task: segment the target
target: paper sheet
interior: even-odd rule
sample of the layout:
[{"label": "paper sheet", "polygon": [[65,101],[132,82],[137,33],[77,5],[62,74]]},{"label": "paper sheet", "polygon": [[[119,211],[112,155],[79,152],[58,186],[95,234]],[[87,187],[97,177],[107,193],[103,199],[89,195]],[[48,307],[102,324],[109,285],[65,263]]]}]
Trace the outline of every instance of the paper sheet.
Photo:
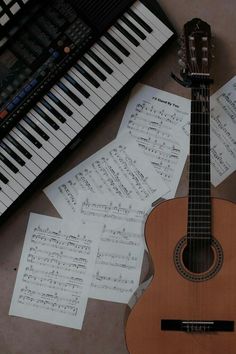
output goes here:
[{"label": "paper sheet", "polygon": [[189,121],[190,104],[189,100],[146,85],[138,84],[133,90],[120,127],[119,134],[128,131],[134,137],[141,148],[154,167],[157,172],[168,186],[171,191],[165,197],[165,199],[174,198],[187,156],[189,149],[189,141],[183,129]]},{"label": "paper sheet", "polygon": [[219,184],[232,173],[236,170],[236,76],[235,76],[215,93],[211,98],[211,138],[212,136],[211,145],[211,165],[212,183],[216,186]]},{"label": "paper sheet", "polygon": [[81,192],[77,207],[76,218],[82,219],[89,223],[94,221],[102,224],[102,230],[100,236],[99,248],[89,297],[98,299],[123,303],[128,303],[130,298],[139,286],[139,282],[144,251],[145,244],[144,239],[144,223],[146,219],[148,211],[144,202],[125,199],[115,200],[111,197],[101,198],[101,196],[90,193]]},{"label": "paper sheet", "polygon": [[71,212],[75,212],[79,196],[81,190],[108,194],[119,197],[146,201],[148,206],[168,192],[168,188],[152,166],[135,141],[129,134],[123,134],[60,178],[45,189],[44,192],[63,217],[67,215],[71,216]]},{"label": "paper sheet", "polygon": [[75,226],[70,221],[66,222],[60,219],[33,214],[31,214],[28,225],[19,268],[16,281],[9,314],[77,329],[81,329],[85,312],[93,271],[98,250],[98,237],[103,227],[98,224],[89,223],[78,220]]}]

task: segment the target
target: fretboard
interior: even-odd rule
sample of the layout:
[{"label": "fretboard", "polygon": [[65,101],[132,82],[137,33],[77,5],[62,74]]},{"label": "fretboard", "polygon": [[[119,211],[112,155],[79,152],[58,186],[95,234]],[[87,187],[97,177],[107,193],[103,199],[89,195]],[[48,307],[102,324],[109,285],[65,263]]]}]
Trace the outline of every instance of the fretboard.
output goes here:
[{"label": "fretboard", "polygon": [[191,116],[190,139],[190,156],[189,179],[188,221],[188,229],[187,236],[189,240],[204,239],[211,240],[211,189],[210,166],[210,101],[209,88],[208,84],[202,84],[198,87],[192,88]]}]

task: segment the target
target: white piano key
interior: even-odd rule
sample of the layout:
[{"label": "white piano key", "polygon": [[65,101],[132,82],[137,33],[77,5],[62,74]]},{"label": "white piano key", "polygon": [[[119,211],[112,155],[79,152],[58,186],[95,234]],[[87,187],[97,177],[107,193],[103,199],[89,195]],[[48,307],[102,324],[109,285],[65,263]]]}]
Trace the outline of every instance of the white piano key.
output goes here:
[{"label": "white piano key", "polygon": [[30,182],[31,182],[35,179],[35,175],[24,165],[24,166],[19,165],[5,150],[1,149],[0,151],[19,171],[18,173],[19,173],[24,177]]},{"label": "white piano key", "polygon": [[3,183],[0,179],[0,187],[5,194],[8,195],[11,200],[14,201],[18,198],[19,194],[18,194],[11,188],[9,184],[7,184]]},{"label": "white piano key", "polygon": [[102,37],[103,42],[109,46],[123,61],[126,66],[132,71],[133,75],[139,70],[139,66],[131,59],[131,56],[127,57],[113,44],[105,37]]},{"label": "white piano key", "polygon": [[10,141],[6,139],[3,139],[4,143],[5,141],[9,147],[23,160],[24,160],[26,167],[36,176],[37,176],[42,172],[39,168],[32,160],[25,157]]},{"label": "white piano key", "polygon": [[7,207],[6,205],[1,202],[2,197],[3,193],[4,192],[0,191],[0,215],[1,215],[6,211]]},{"label": "white piano key", "polygon": [[[15,128],[14,127],[11,131],[10,135],[12,135],[28,152],[32,155],[32,159],[38,167],[42,170],[47,167],[47,163],[46,162],[41,155],[39,155],[40,153],[37,148],[35,148],[33,144],[28,144],[28,140],[26,144],[25,141],[25,137],[20,131]],[[37,153],[36,151],[37,149]]]},{"label": "white piano key", "polygon": [[145,64],[145,60],[138,51],[139,47],[134,47],[136,46],[131,47],[129,43],[130,43],[124,35],[114,27],[107,31],[116,39],[121,42],[122,45],[131,53],[131,57],[134,62],[140,67],[141,67]]},{"label": "white piano key", "polygon": [[100,48],[96,48],[98,47],[94,45],[91,49],[97,56],[101,57],[101,58],[113,71],[113,75],[116,79],[120,81],[123,86],[126,84],[129,79],[124,74],[121,70],[114,65],[106,54],[102,51],[100,51]]},{"label": "white piano key", "polygon": [[16,173],[15,173],[7,166],[1,161],[0,162],[0,166],[4,169],[7,174],[8,175],[14,178],[23,188],[23,190],[28,187],[30,183],[20,172]]},{"label": "white piano key", "polygon": [[91,56],[88,55],[90,54],[85,54],[84,56],[107,77],[107,80],[110,84],[116,91],[117,93],[120,90],[123,85],[111,74],[107,73]]},{"label": "white piano key", "polygon": [[[78,132],[80,132],[82,128],[82,126],[71,116],[66,116],[67,122],[62,124],[62,128],[64,125],[64,124],[68,124],[73,130],[75,133],[74,137]],[[60,113],[63,114],[63,111],[49,98],[47,98],[47,100],[50,104],[52,106]],[[70,108],[72,111],[71,107]],[[64,115],[65,117],[65,112]]]},{"label": "white piano key", "polygon": [[6,206],[7,208],[11,205],[13,201],[6,195],[4,191],[0,191],[0,195],[2,204]]},{"label": "white piano key", "polygon": [[17,180],[12,177],[12,176],[8,174],[6,170],[4,170],[0,165],[0,173],[1,171],[8,180],[9,180],[8,184],[10,188],[14,191],[15,191],[16,194],[20,195],[24,190],[24,189],[21,184],[19,184]]},{"label": "white piano key", "polygon": [[104,94],[106,98],[105,98],[107,102],[116,94],[116,90],[114,90],[114,88],[110,86],[110,84],[106,81],[101,80],[100,78],[95,75],[93,71],[89,68],[82,62],[80,62],[81,67],[82,67],[92,76],[93,76],[103,89],[105,91]]},{"label": "white piano key", "polygon": [[60,141],[61,145],[62,145],[65,147],[66,145],[70,140],[66,134],[59,128],[58,130],[53,129],[37,112],[33,109],[29,112],[39,121],[50,131],[53,136],[54,134],[59,141]]},{"label": "white piano key", "polygon": [[38,119],[30,112],[26,115],[40,128],[49,136],[49,140],[52,145],[59,151],[62,151],[64,147],[60,140],[58,140],[56,136]]}]

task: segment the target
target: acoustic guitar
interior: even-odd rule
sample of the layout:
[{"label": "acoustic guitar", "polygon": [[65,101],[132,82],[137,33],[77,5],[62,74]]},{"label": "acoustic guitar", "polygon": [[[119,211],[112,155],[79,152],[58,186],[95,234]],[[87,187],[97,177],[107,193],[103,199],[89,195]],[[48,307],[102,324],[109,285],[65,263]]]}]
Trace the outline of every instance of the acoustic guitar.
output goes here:
[{"label": "acoustic guitar", "polygon": [[179,198],[167,201],[154,208],[147,219],[145,227],[146,242],[152,259],[154,270],[153,280],[130,313],[126,327],[126,342],[130,354],[236,354],[236,336],[235,332],[236,310],[236,205],[228,201],[211,198],[210,167],[210,88],[212,81],[210,76],[211,56],[211,30],[209,25],[199,19],[194,19],[184,25],[181,75],[184,80],[176,79],[183,84],[191,88],[190,160],[189,175],[189,193],[187,198]]}]

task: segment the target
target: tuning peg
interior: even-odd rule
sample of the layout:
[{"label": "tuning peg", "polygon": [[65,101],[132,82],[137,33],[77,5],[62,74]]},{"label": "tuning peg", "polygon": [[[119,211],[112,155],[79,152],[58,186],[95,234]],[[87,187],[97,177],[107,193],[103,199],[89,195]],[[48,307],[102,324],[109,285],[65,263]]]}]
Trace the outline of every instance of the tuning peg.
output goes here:
[{"label": "tuning peg", "polygon": [[186,68],[186,66],[185,62],[181,59],[180,60],[179,58],[178,63],[182,68]]}]

